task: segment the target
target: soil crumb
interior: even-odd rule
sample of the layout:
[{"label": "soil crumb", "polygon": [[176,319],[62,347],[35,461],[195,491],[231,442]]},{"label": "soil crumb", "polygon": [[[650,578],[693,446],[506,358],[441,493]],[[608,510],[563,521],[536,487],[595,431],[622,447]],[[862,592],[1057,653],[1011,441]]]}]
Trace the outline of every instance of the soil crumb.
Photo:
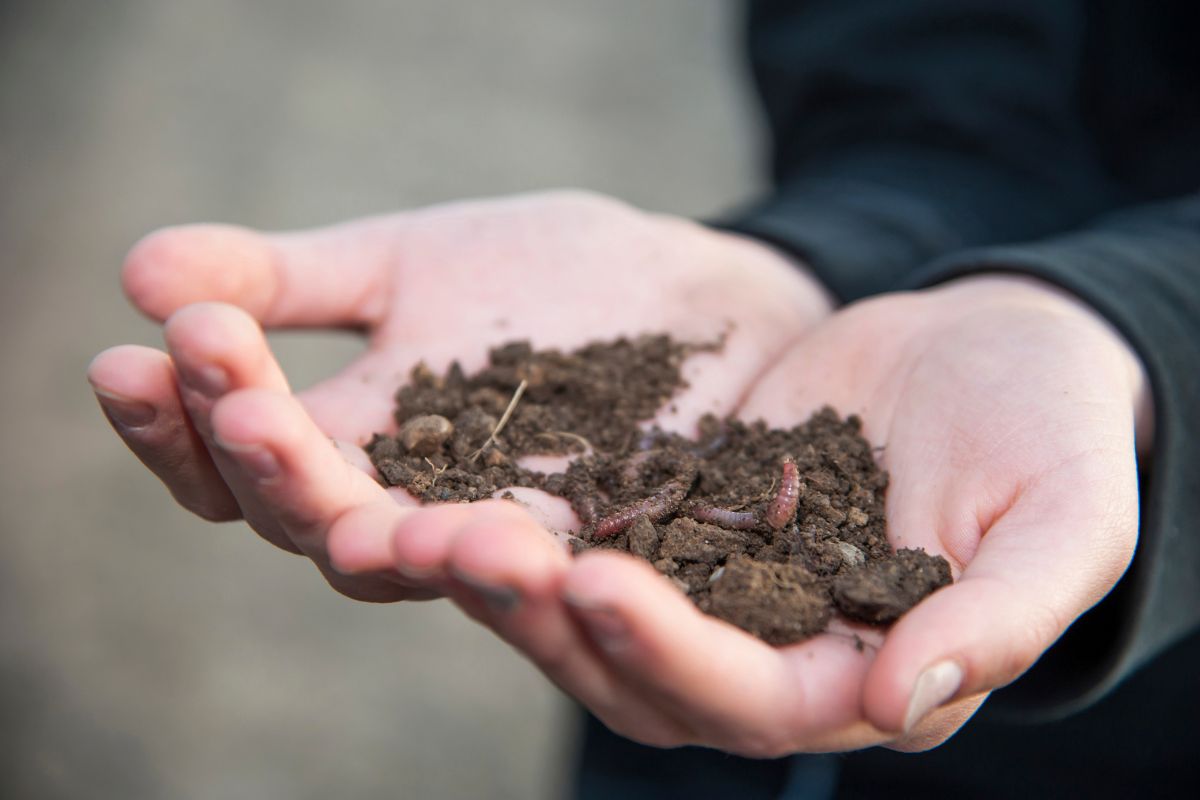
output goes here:
[{"label": "soil crumb", "polygon": [[832,597],[838,609],[848,618],[872,624],[887,624],[895,621],[914,605],[935,589],[950,583],[951,577],[948,562],[940,556],[934,557],[919,549],[901,549],[891,557],[873,562],[838,577],[832,584]]},{"label": "soil crumb", "polygon": [[[696,440],[665,432],[647,423],[685,385],[680,368],[689,354],[720,349],[720,344],[682,344],[663,334],[589,344],[575,351],[535,350],[526,342],[512,342],[491,351],[489,366],[468,377],[456,363],[442,376],[419,364],[396,396],[396,435],[376,434],[366,448],[383,481],[430,502],[468,502],[485,498],[509,487],[534,487],[568,499],[584,526],[574,544],[576,552],[596,547],[624,550],[648,561],[704,610],[778,646],[799,641],[822,631],[835,611],[860,622],[888,625],[931,592],[951,582],[948,562],[919,550],[892,552],[886,536],[884,506],[888,477],[877,464],[856,415],[844,419],[827,406],[799,425],[786,429],[706,415]],[[522,467],[517,460],[531,455],[574,455],[565,473],[545,474]]]}]

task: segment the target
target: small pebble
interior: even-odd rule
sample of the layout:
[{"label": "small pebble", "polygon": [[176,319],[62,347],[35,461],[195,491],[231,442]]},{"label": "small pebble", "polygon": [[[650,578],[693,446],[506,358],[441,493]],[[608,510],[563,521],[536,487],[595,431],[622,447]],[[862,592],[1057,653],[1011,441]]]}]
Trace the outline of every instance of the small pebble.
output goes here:
[{"label": "small pebble", "polygon": [[659,545],[659,534],[647,516],[640,516],[629,529],[629,538],[630,552],[649,561],[653,561]]},{"label": "small pebble", "polygon": [[673,575],[678,569],[678,564],[675,560],[668,558],[664,558],[653,562],[652,566],[660,572],[666,575]]},{"label": "small pebble", "polygon": [[846,518],[847,524],[851,527],[862,527],[866,525],[869,520],[867,514],[857,507],[851,507],[846,513]]},{"label": "small pebble", "polygon": [[865,554],[857,547],[850,543],[839,541],[836,544],[841,553],[844,565],[849,568],[853,569],[862,566],[865,562]]},{"label": "small pebble", "polygon": [[409,454],[425,457],[437,453],[453,433],[454,425],[443,416],[432,414],[412,417],[404,423],[397,437]]}]

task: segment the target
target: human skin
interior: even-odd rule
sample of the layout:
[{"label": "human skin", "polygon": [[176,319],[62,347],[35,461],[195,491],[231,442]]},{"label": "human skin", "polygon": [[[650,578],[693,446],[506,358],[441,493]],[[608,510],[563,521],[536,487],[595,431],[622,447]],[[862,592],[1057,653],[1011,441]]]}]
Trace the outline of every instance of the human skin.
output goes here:
[{"label": "human skin", "polygon": [[[764,245],[586,195],[564,194],[448,206],[307,233],[263,236],[239,229],[200,227],[162,231],[135,247],[124,269],[125,288],[138,309],[166,323],[167,353],[125,346],[98,355],[88,374],[120,436],[187,508],[211,520],[243,517],[268,541],[311,558],[334,587],[353,598],[386,601],[446,595],[528,656],[546,675],[621,734],[655,745],[703,744],[754,757],[885,744],[902,749],[929,748],[953,734],[992,689],[1013,680],[1115,583],[1129,562],[1137,532],[1136,442],[1149,442],[1149,389],[1130,348],[1091,309],[1050,287],[1018,277],[986,276],[856,304],[830,317],[830,299],[807,273]],[[457,357],[468,370],[483,363],[488,346],[518,337],[562,348],[644,330],[665,330],[693,342],[729,334],[722,353],[693,356],[685,368],[689,387],[658,422],[685,433],[708,411],[792,426],[824,403],[861,415],[893,478],[887,502],[893,544],[921,547],[949,558],[958,582],[928,598],[884,635],[858,631],[870,645],[856,649],[849,628],[777,649],[698,611],[648,566],[622,554],[595,552],[572,560],[544,528],[573,522],[561,502],[533,498],[536,516],[506,501],[418,509],[400,492],[380,488],[353,448],[330,448],[329,437],[355,443],[390,425],[391,392],[418,358],[438,369]],[[293,398],[262,337],[258,323],[268,326],[356,326],[369,332],[368,353],[336,377]]]},{"label": "human skin", "polygon": [[[526,337],[536,346],[572,349],[591,340],[665,330],[683,341],[726,341],[721,352],[696,355],[684,368],[689,385],[656,420],[662,427],[687,433],[704,413],[731,414],[757,376],[797,338],[832,310],[829,296],[811,276],[774,250],[750,239],[714,232],[687,220],[643,213],[614,200],[580,192],[558,192],[489,201],[461,203],[363,220],[315,231],[267,235],[229,226],[188,226],[153,233],[133,248],[123,269],[123,287],[136,308],[164,324],[167,352],[123,345],[98,355],[88,375],[119,435],[186,508],[211,521],[245,518],[260,535],[283,549],[308,555],[337,589],[357,599],[398,600],[432,593],[408,590],[394,570],[356,576],[355,537],[344,531],[389,525],[416,505],[399,490],[385,491],[373,479],[360,449],[374,432],[392,429],[393,392],[420,359],[439,372],[456,359],[469,371],[484,365],[490,346]],[[368,350],[337,375],[293,397],[264,340],[260,327],[353,327],[367,335]],[[562,520],[566,506],[544,497],[534,498],[546,521]],[[518,512],[510,503],[473,506],[471,520],[487,512],[507,518]],[[339,570],[330,565],[330,530],[340,519],[333,541],[347,543]],[[427,517],[458,519],[459,508],[415,517],[417,528]],[[254,466],[273,472],[267,479],[246,474]],[[341,456],[326,445],[329,438],[344,442]],[[344,456],[360,468],[347,470]]]},{"label": "human skin", "polygon": [[[619,733],[657,745],[702,744],[756,757],[884,744],[914,751],[941,744],[967,720],[990,690],[1011,682],[1032,664],[1078,616],[1107,593],[1131,561],[1138,521],[1135,445],[1151,441],[1149,395],[1140,365],[1118,336],[1086,306],[1050,287],[1019,277],[984,276],[913,294],[886,296],[846,308],[800,340],[756,386],[738,415],[788,426],[825,403],[862,415],[865,435],[880,448],[892,479],[887,502],[889,534],[895,546],[919,547],[948,557],[957,581],[919,604],[883,635],[856,631],[869,645],[859,653],[852,638],[835,631],[790,647],[772,648],[695,610],[645,565],[614,553],[598,552],[538,571],[519,555],[538,540],[532,530],[508,531],[502,541],[473,535],[449,541],[445,569],[472,574],[482,585],[516,587],[523,601],[513,608],[466,602],[468,610],[520,648]],[[399,542],[397,555],[405,559],[411,545]]]}]

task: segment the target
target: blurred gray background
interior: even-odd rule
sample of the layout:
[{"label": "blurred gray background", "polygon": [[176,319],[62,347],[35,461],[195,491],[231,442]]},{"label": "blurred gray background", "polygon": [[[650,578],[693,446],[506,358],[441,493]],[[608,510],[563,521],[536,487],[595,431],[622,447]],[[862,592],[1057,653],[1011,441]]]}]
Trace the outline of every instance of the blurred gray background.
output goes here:
[{"label": "blurred gray background", "polygon": [[[574,737],[571,708],[529,665],[443,603],[381,607],[356,604],[331,592],[308,563],[273,550],[238,524],[214,526],[189,518],[119,444],[99,415],[83,377],[90,356],[123,341],[159,345],[158,331],[127,308],[116,281],[123,253],[143,233],[170,223],[213,220],[289,229],[455,198],[563,186],[590,187],[656,210],[702,216],[726,208],[754,192],[758,122],[737,50],[740,4],[723,0],[376,0],[235,2],[231,0],[0,0],[0,364],[3,370],[0,505],[0,796],[30,798],[543,798],[560,796]],[[350,337],[294,333],[273,339],[296,386],[329,373],[358,346]]]}]

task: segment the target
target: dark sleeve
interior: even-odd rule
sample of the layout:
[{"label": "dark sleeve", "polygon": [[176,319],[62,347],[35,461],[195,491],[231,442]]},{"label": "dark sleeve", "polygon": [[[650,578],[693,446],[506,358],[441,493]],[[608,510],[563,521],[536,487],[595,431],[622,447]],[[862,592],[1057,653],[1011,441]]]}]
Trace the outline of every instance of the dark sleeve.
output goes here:
[{"label": "dark sleeve", "polygon": [[1155,402],[1155,437],[1152,463],[1142,464],[1142,523],[1137,551],[1130,570],[1104,602],[1078,620],[1029,674],[997,696],[1010,708],[1065,713],[1090,703],[1134,669],[1200,625],[1200,194],[1173,202],[1124,212],[1103,219],[1076,233],[1026,245],[993,247],[954,253],[919,270],[908,279],[906,288],[916,288],[985,271],[1019,272],[1047,280],[1076,294],[1111,321],[1138,353],[1148,373]]},{"label": "dark sleeve", "polygon": [[1073,227],[1120,202],[1117,190],[1097,165],[1088,133],[1077,115],[1086,23],[1082,2],[1029,0],[823,0],[759,0],[749,4],[749,57],[775,145],[772,166],[775,188],[771,197],[722,223],[724,227],[766,240],[805,260],[840,299],[848,301],[894,287],[919,266],[944,253],[977,245],[1026,240]]}]

